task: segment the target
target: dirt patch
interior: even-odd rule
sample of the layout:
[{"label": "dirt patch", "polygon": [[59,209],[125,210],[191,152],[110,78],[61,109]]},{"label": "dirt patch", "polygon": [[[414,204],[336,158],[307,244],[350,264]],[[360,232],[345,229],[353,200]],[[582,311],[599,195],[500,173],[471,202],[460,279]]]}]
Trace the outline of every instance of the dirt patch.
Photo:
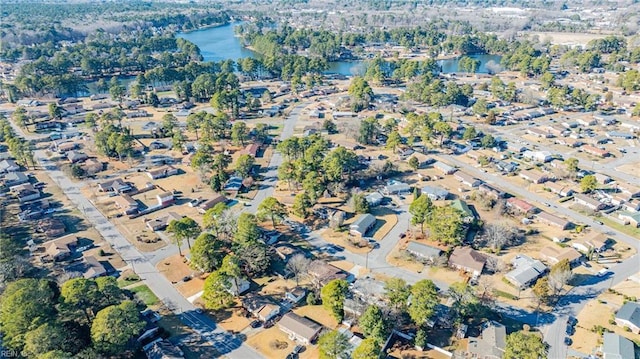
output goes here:
[{"label": "dirt patch", "polygon": [[248,318],[242,314],[241,310],[226,310],[222,316],[216,316],[216,322],[226,330],[236,332],[241,332],[248,327],[251,322],[254,318]]},{"label": "dirt patch", "polygon": [[332,329],[337,329],[338,323],[334,317],[321,305],[308,305],[301,307],[294,310],[295,313],[301,316],[305,316],[321,324],[327,328]]},{"label": "dirt patch", "polygon": [[[156,267],[160,273],[162,273],[166,278],[172,282],[181,282],[185,276],[189,276],[194,277],[195,271],[191,269],[185,261],[184,257],[178,255],[174,255],[164,259],[157,264]],[[197,278],[191,279],[193,280]]]}]

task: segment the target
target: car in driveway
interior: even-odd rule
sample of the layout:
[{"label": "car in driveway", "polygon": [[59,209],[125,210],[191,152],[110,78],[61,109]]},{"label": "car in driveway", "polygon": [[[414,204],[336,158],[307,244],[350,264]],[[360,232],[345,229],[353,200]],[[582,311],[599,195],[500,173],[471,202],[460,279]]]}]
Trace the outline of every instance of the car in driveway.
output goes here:
[{"label": "car in driveway", "polygon": [[251,328],[259,328],[262,324],[262,322],[258,320],[255,320],[250,323]]}]

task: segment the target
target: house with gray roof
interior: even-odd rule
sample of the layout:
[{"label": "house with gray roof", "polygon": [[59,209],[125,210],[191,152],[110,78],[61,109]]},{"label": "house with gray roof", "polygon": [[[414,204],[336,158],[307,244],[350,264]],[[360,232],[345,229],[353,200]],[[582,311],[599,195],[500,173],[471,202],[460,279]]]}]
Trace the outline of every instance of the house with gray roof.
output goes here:
[{"label": "house with gray roof", "polygon": [[350,226],[350,234],[357,236],[364,237],[369,230],[375,226],[376,222],[376,217],[370,214],[361,214]]},{"label": "house with gray roof", "polygon": [[412,189],[407,183],[396,181],[389,181],[389,182],[384,188],[384,193],[388,195],[398,194],[409,193],[413,190]]},{"label": "house with gray roof", "polygon": [[503,357],[506,346],[506,328],[503,324],[493,321],[489,321],[483,325],[483,328],[480,336],[475,338],[469,338],[468,348],[467,350],[474,358],[491,359],[500,359]]},{"label": "house with gray roof", "polygon": [[626,302],[618,311],[615,316],[615,321],[618,326],[627,327],[635,334],[640,334],[640,303],[636,302]]},{"label": "house with gray roof", "polygon": [[446,175],[453,174],[457,170],[456,168],[442,162],[438,161],[435,163],[434,163],[433,167],[439,170],[444,174]]},{"label": "house with gray roof", "polygon": [[382,201],[384,198],[384,196],[378,192],[374,192],[369,194],[365,197],[366,202],[372,207],[380,205]]},{"label": "house with gray roof", "polygon": [[517,255],[512,262],[514,269],[505,275],[505,279],[514,285],[519,288],[526,288],[532,284],[547,271],[547,267],[540,261],[525,255]]},{"label": "house with gray roof", "polygon": [[443,188],[435,186],[424,186],[421,190],[421,194],[425,194],[426,195],[432,200],[446,200],[449,195],[449,191]]},{"label": "house with gray roof", "polygon": [[0,162],[0,173],[6,173],[20,171],[20,166],[16,164],[14,160],[10,159],[6,159],[1,161]]},{"label": "house with gray roof", "polygon": [[424,261],[432,262],[442,254],[442,250],[438,248],[414,241],[409,241],[406,248],[407,252],[421,260],[426,260]]},{"label": "house with gray roof", "polygon": [[634,343],[630,340],[615,333],[605,332],[603,335],[603,342],[602,349],[603,359],[620,359],[635,358],[635,352]]}]

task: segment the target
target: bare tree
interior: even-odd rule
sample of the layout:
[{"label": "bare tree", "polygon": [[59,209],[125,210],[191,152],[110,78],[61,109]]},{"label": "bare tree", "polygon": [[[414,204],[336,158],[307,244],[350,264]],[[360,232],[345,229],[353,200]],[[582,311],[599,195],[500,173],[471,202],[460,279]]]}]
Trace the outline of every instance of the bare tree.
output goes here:
[{"label": "bare tree", "polygon": [[492,256],[488,256],[486,261],[485,264],[485,268],[488,272],[493,273],[498,273],[503,271],[505,267],[505,265],[503,261],[497,258]]},{"label": "bare tree", "polygon": [[489,223],[484,228],[484,235],[478,237],[479,244],[488,246],[489,247],[496,252],[499,252],[503,247],[515,245],[519,242],[521,238],[517,229],[504,223]]},{"label": "bare tree", "polygon": [[297,286],[299,285],[299,281],[307,274],[307,270],[311,261],[302,254],[297,254],[290,258],[286,265],[286,269],[293,274]]},{"label": "bare tree", "polygon": [[561,269],[559,270],[552,270],[548,277],[548,282],[553,296],[559,295],[566,284],[572,279],[573,275],[572,271],[569,269]]}]

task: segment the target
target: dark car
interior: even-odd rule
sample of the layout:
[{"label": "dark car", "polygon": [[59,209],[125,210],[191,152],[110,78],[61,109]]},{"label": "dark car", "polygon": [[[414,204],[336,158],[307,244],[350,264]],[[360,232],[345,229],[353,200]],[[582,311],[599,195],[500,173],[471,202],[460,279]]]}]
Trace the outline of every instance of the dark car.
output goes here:
[{"label": "dark car", "polygon": [[400,234],[399,237],[401,239],[406,237],[406,233],[404,232]]},{"label": "dark car", "polygon": [[270,320],[264,323],[264,328],[269,328],[273,327],[275,323],[273,322],[275,321]]},{"label": "dark car", "polygon": [[190,276],[186,276],[182,278],[183,283],[184,282],[187,282],[191,280],[191,277]]},{"label": "dark car", "polygon": [[250,323],[251,328],[259,328],[262,324],[259,320],[255,320]]},{"label": "dark car", "polygon": [[572,343],[572,339],[568,337],[565,337],[564,342],[565,345],[571,345]]}]

